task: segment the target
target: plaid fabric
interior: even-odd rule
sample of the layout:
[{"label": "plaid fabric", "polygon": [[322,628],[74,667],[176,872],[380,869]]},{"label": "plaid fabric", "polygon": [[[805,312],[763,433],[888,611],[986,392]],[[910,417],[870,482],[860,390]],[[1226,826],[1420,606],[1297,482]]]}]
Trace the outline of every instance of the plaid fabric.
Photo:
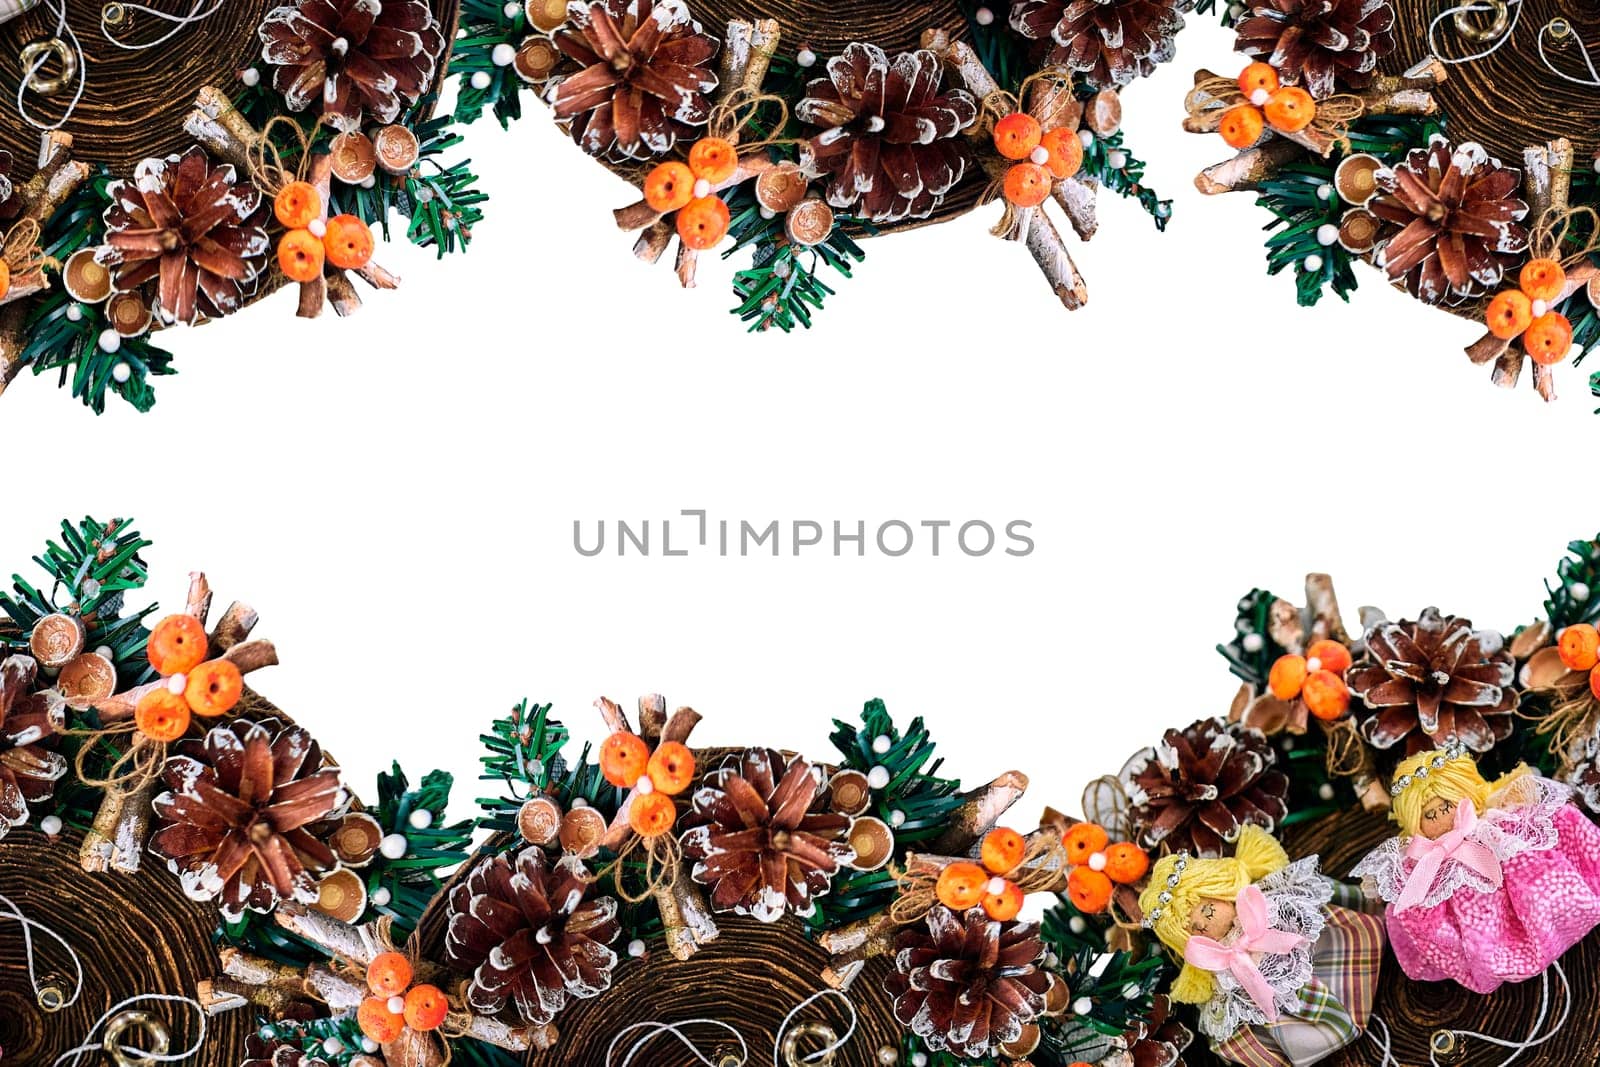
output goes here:
[{"label": "plaid fabric", "polygon": [[1301,991],[1302,1010],[1273,1024],[1246,1027],[1213,1048],[1217,1055],[1226,1060],[1249,1067],[1304,1067],[1357,1040],[1364,1031],[1374,999],[1383,952],[1383,924],[1377,916],[1335,905],[1329,907],[1327,924],[1313,951],[1313,978]]}]

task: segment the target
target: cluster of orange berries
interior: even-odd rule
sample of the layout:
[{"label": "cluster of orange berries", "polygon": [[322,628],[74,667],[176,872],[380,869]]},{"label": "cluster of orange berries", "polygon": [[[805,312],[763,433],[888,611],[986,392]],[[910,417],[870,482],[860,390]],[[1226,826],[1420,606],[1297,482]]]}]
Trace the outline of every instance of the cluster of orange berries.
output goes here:
[{"label": "cluster of orange berries", "polygon": [[1559,261],[1548,258],[1534,258],[1522,267],[1518,277],[1518,288],[1503,290],[1490,301],[1485,313],[1486,326],[1495,337],[1508,341],[1521,335],[1523,348],[1537,364],[1552,365],[1564,359],[1572,345],[1573,331],[1570,321],[1561,313],[1551,309],[1549,304],[1561,298],[1568,278]]},{"label": "cluster of orange berries", "polygon": [[964,860],[951,863],[942,870],[936,882],[935,894],[940,903],[958,913],[981,905],[989,917],[999,922],[1014,919],[1021,911],[1024,895],[1021,888],[1007,877],[1018,868],[1026,855],[1026,841],[1016,830],[997,828],[990,831],[981,842],[980,863]]},{"label": "cluster of orange berries", "polygon": [[1316,102],[1307,91],[1298,87],[1281,85],[1277,71],[1268,63],[1256,61],[1248,64],[1238,78],[1238,85],[1248,101],[1230,108],[1223,114],[1218,131],[1228,145],[1237,149],[1249,148],[1260,140],[1266,125],[1282,133],[1295,133],[1306,128],[1316,117]]},{"label": "cluster of orange berries", "polygon": [[1269,671],[1268,687],[1274,696],[1283,701],[1302,700],[1311,714],[1324,721],[1338,720],[1347,710],[1352,697],[1343,676],[1352,664],[1351,654],[1345,646],[1331,638],[1312,642],[1305,655],[1285,654],[1276,660]]},{"label": "cluster of orange berries", "polygon": [[628,802],[629,827],[642,838],[654,838],[671,831],[676,819],[676,805],[672,798],[687,789],[694,779],[695,759],[690,749],[680,742],[664,741],[652,752],[641,737],[623,729],[611,734],[602,744],[599,756],[600,770],[611,785],[634,791]]},{"label": "cluster of orange berries", "polygon": [[1562,662],[1569,670],[1589,673],[1589,689],[1596,699],[1600,699],[1600,652],[1600,633],[1595,626],[1583,622],[1566,627],[1558,637],[1557,649]]},{"label": "cluster of orange berries", "polygon": [[406,1028],[421,1032],[436,1030],[444,1023],[449,1010],[447,997],[437,986],[426,984],[411,985],[414,975],[409,961],[402,953],[391,951],[377,955],[367,967],[366,978],[371,995],[364,999],[357,1011],[357,1021],[363,1035],[381,1045],[397,1040]]},{"label": "cluster of orange berries", "polygon": [[1045,132],[1037,120],[1024,112],[1013,112],[996,121],[993,132],[994,147],[1003,158],[1016,161],[1008,170],[1003,183],[1003,191],[1007,201],[1019,207],[1033,207],[1043,203],[1050,195],[1055,181],[1072,177],[1082,167],[1084,148],[1076,131],[1060,127]]},{"label": "cluster of orange berries", "polygon": [[183,736],[191,723],[191,716],[214,717],[230,712],[242,695],[243,681],[238,667],[226,659],[206,660],[210,641],[200,620],[188,615],[172,615],[159,622],[148,639],[147,656],[153,668],[165,678],[163,684],[144,695],[135,708],[135,727],[154,741],[171,742]]},{"label": "cluster of orange berries", "polygon": [[274,201],[274,216],[287,230],[279,242],[277,252],[280,269],[292,282],[309,283],[322,275],[325,261],[340,269],[359,269],[369,263],[374,250],[374,240],[370,227],[355,215],[343,214],[323,220],[321,196],[314,186],[304,181],[291,181],[280,190]]},{"label": "cluster of orange berries", "polygon": [[1068,898],[1084,914],[1097,914],[1109,907],[1115,885],[1135,885],[1149,871],[1150,861],[1147,853],[1131,842],[1111,843],[1107,831],[1098,823],[1082,822],[1072,826],[1062,838],[1067,860],[1072,866],[1068,879]]},{"label": "cluster of orange berries", "polygon": [[739,167],[737,148],[725,138],[705,137],[695,143],[688,153],[687,162],[669,161],[657,165],[645,178],[644,197],[651,209],[663,215],[676,211],[676,229],[684,246],[700,252],[715,247],[728,232],[731,219],[727,204],[714,192],[717,186],[732,177]]}]

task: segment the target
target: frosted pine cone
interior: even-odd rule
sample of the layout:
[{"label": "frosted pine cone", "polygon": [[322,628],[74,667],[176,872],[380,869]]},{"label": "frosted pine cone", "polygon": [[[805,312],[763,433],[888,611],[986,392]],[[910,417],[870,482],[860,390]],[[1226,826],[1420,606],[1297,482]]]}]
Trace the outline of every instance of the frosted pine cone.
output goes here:
[{"label": "frosted pine cone", "polygon": [[1132,805],[1131,815],[1140,846],[1171,851],[1185,849],[1200,856],[1218,857],[1245,825],[1255,825],[1272,833],[1287,813],[1288,777],[1275,768],[1276,755],[1261,732],[1209,718],[1181,730],[1168,729],[1161,743],[1137,754],[1124,768],[1121,776]]},{"label": "frosted pine cone", "polygon": [[1157,65],[1171,60],[1175,54],[1175,37],[1185,24],[1181,13],[1191,6],[1190,0],[1013,0],[1009,24],[1024,37],[1043,42],[1043,63],[1065,66],[1082,74],[1086,82],[1095,89],[1121,87],[1152,73]]},{"label": "frosted pine cone", "polygon": [[55,736],[66,730],[65,706],[58,694],[32,692],[36,676],[36,662],[28,656],[12,656],[0,663],[0,838],[4,838],[12,827],[24,825],[29,819],[29,805],[50,800],[56,784],[68,771],[67,760],[51,749]]},{"label": "frosted pine cone", "polygon": [[1267,62],[1277,70],[1284,84],[1300,85],[1316,99],[1322,99],[1342,89],[1363,88],[1372,82],[1379,60],[1394,50],[1394,12],[1388,0],[1256,0],[1237,27],[1236,50]]}]

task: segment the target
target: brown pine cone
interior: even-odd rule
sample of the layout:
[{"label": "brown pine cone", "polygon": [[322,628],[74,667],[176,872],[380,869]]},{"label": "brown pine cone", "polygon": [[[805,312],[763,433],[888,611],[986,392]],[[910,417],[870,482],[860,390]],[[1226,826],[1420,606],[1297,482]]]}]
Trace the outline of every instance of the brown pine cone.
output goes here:
[{"label": "brown pine cone", "polygon": [[1135,1028],[1122,1035],[1132,1067],[1182,1067],[1184,1052],[1193,1041],[1193,1032],[1171,1013],[1171,1000],[1163,994],[1152,997],[1149,1014],[1136,1022]]},{"label": "brown pine cone", "polygon": [[942,65],[933,51],[922,50],[890,57],[874,44],[853,43],[827,64],[827,75],[810,81],[794,115],[823,130],[799,146],[799,162],[808,177],[828,177],[827,203],[880,223],[927,217],[963,178],[972,159],[961,132],[976,120],[977,107],[971,95],[958,87],[942,91]]},{"label": "brown pine cone", "polygon": [[225,919],[236,922],[246,910],[270,912],[283,898],[309,904],[318,900],[318,877],[340,866],[334,852],[306,828],[331,816],[348,802],[336,767],[325,765],[320,747],[304,729],[269,719],[256,724],[238,720],[211,728],[203,740],[182,740],[162,771],[167,790],[152,802],[160,824],[149,846],[179,876],[186,894],[197,900],[216,900]]},{"label": "brown pine cone", "polygon": [[719,78],[709,64],[719,49],[718,39],[704,34],[682,0],[601,0],[590,4],[572,3],[567,28],[555,35],[557,49],[583,69],[554,83],[546,94],[558,120],[570,122],[573,138],[587,152],[594,156],[645,159],[670,153],[679,138],[691,138],[708,123]]},{"label": "brown pine cone", "polygon": [[308,1055],[300,1048],[285,1041],[264,1039],[258,1034],[250,1034],[246,1040],[246,1058],[239,1067],[329,1067],[325,1060]]},{"label": "brown pine cone", "polygon": [[67,760],[51,749],[55,737],[66,730],[65,706],[58,694],[32,692],[36,676],[36,662],[28,656],[17,655],[0,662],[0,840],[15,826],[24,825],[29,819],[29,805],[51,799],[56,783],[67,773]]},{"label": "brown pine cone", "polygon": [[815,899],[828,893],[832,876],[855,857],[847,839],[852,819],[826,811],[827,791],[821,770],[798,756],[790,763],[778,752],[765,749],[748,749],[733,768],[723,772],[719,784],[707,784],[694,792],[690,821],[698,823],[680,838],[685,856],[697,860],[692,869],[693,881],[713,887],[711,902],[716,910],[733,910],[765,922],[777,921],[789,909],[802,916],[812,912]]},{"label": "brown pine cone", "polygon": [[136,291],[152,283],[156,285],[155,307],[164,322],[194,323],[202,318],[220,317],[241,308],[265,270],[271,243],[265,225],[267,211],[262,193],[249,181],[239,181],[232,164],[212,164],[202,147],[193,146],[181,155],[141,161],[131,181],[114,181],[108,190],[111,202],[104,212],[105,238],[95,259],[110,269],[117,292]]},{"label": "brown pine cone", "polygon": [[1362,89],[1372,82],[1379,60],[1394,50],[1394,12],[1388,0],[1256,0],[1238,24],[1235,50],[1273,65],[1284,84],[1299,85],[1319,101],[1342,89]]},{"label": "brown pine cone", "polygon": [[472,975],[465,997],[474,1011],[497,1015],[510,1002],[526,1023],[545,1025],[572,999],[594,998],[609,988],[618,956],[608,945],[620,935],[617,901],[611,897],[588,898],[593,882],[583,863],[570,853],[552,863],[539,846],[529,846],[512,857],[501,855],[482,859],[450,893],[445,951],[448,965]]},{"label": "brown pine cone", "polygon": [[416,103],[432,82],[446,43],[440,26],[426,0],[297,0],[269,11],[259,28],[263,61],[275,67],[273,82],[291,112],[318,110],[340,131],[358,130],[367,116],[381,123],[395,123],[406,106]]},{"label": "brown pine cone", "polygon": [[993,921],[979,907],[960,914],[936,904],[922,923],[905,928],[896,939],[895,972],[886,980],[897,1020],[921,1037],[930,1051],[947,1051],[964,1059],[981,1059],[1021,1037],[1024,1028],[1043,1013],[1051,976],[1037,965],[1046,953],[1037,922]]},{"label": "brown pine cone", "polygon": [[1562,780],[1573,788],[1576,796],[1591,812],[1600,813],[1600,737],[1591,734],[1581,741],[1574,743],[1572,752],[1568,757],[1571,761],[1571,769],[1562,776]]},{"label": "brown pine cone", "polygon": [[1437,608],[1428,607],[1415,622],[1381,622],[1367,630],[1364,652],[1346,676],[1352,693],[1362,699],[1370,713],[1359,723],[1363,735],[1375,748],[1388,749],[1405,740],[1408,755],[1442,746],[1452,735],[1474,752],[1485,752],[1512,733],[1519,696],[1514,687],[1516,664],[1499,633],[1473,630],[1470,620],[1440,614]]},{"label": "brown pine cone", "polygon": [[1157,65],[1173,59],[1176,35],[1184,26],[1183,12],[1192,6],[1190,0],[1013,0],[1009,21],[1013,29],[1026,38],[1043,42],[1042,63],[1066,66],[1082,74],[1086,82],[1095,89],[1121,87],[1152,73]]},{"label": "brown pine cone", "polygon": [[1494,289],[1528,246],[1528,231],[1520,222],[1528,214],[1528,205],[1516,196],[1521,172],[1504,166],[1473,141],[1453,148],[1442,135],[1435,134],[1427,148],[1412,149],[1403,162],[1374,172],[1379,192],[1368,208],[1386,224],[1380,236],[1379,260],[1391,281],[1403,281],[1412,295],[1429,304],[1462,302]]},{"label": "brown pine cone", "polygon": [[1123,785],[1129,797],[1134,828],[1142,847],[1174,851],[1185,849],[1200,857],[1222,856],[1225,844],[1234,841],[1243,827],[1252,824],[1272,833],[1287,813],[1288,776],[1275,768],[1276,754],[1261,732],[1215,718],[1196,722],[1183,730],[1169,729],[1160,744],[1137,753],[1122,770]]}]

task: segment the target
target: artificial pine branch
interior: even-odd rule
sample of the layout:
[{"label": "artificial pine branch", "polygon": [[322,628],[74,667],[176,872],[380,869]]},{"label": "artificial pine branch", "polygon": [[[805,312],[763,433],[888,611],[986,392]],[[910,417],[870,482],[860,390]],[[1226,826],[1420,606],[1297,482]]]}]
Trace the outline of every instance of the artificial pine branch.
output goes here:
[{"label": "artificial pine branch", "polygon": [[[1136,199],[1153,220],[1158,230],[1164,232],[1171,218],[1171,199],[1161,199],[1156,192],[1143,184],[1145,162],[1131,154],[1124,146],[1124,132],[1120,129],[1106,138],[1095,137],[1086,149],[1078,177],[1083,180],[1092,181],[1122,196]],[[1123,158],[1119,166],[1112,166],[1112,152],[1120,153]]]},{"label": "artificial pine branch", "polygon": [[[511,67],[496,64],[491,55],[500,46],[517,47],[531,32],[522,3],[508,5],[498,0],[463,0],[459,18],[460,35],[454,40],[450,69],[452,75],[457,75],[457,99],[453,114],[455,121],[467,124],[478,120],[490,108],[503,129],[522,116],[522,91],[528,87]],[[472,83],[478,75],[488,76],[488,84],[480,88]]]},{"label": "artificial pine branch", "polygon": [[1557,564],[1556,586],[1546,581],[1547,596],[1543,607],[1555,631],[1577,623],[1595,623],[1600,617],[1600,600],[1596,600],[1595,591],[1600,588],[1600,534],[1594,539],[1570,542],[1567,547],[1568,555]]},{"label": "artificial pine branch", "polygon": [[[1273,640],[1268,630],[1269,608],[1278,598],[1268,590],[1253,589],[1238,601],[1234,632],[1231,640],[1216,646],[1218,652],[1227,660],[1230,671],[1243,682],[1260,690],[1265,687],[1272,663],[1287,651]],[[1251,634],[1260,637],[1260,646],[1252,649],[1246,646],[1247,639],[1254,646]]]},{"label": "artificial pine branch", "polygon": [[845,230],[856,221],[847,217],[836,218],[833,230],[825,241],[810,248],[797,247],[787,240],[782,217],[764,217],[751,189],[743,186],[729,194],[731,246],[722,255],[726,259],[748,246],[753,248],[752,266],[735,274],[732,285],[739,302],[733,310],[754,332],[776,327],[787,333],[797,325],[809,329],[814,311],[822,309],[825,298],[835,292],[816,275],[824,264],[845,278],[853,277],[853,264],[863,262],[866,254]]}]

